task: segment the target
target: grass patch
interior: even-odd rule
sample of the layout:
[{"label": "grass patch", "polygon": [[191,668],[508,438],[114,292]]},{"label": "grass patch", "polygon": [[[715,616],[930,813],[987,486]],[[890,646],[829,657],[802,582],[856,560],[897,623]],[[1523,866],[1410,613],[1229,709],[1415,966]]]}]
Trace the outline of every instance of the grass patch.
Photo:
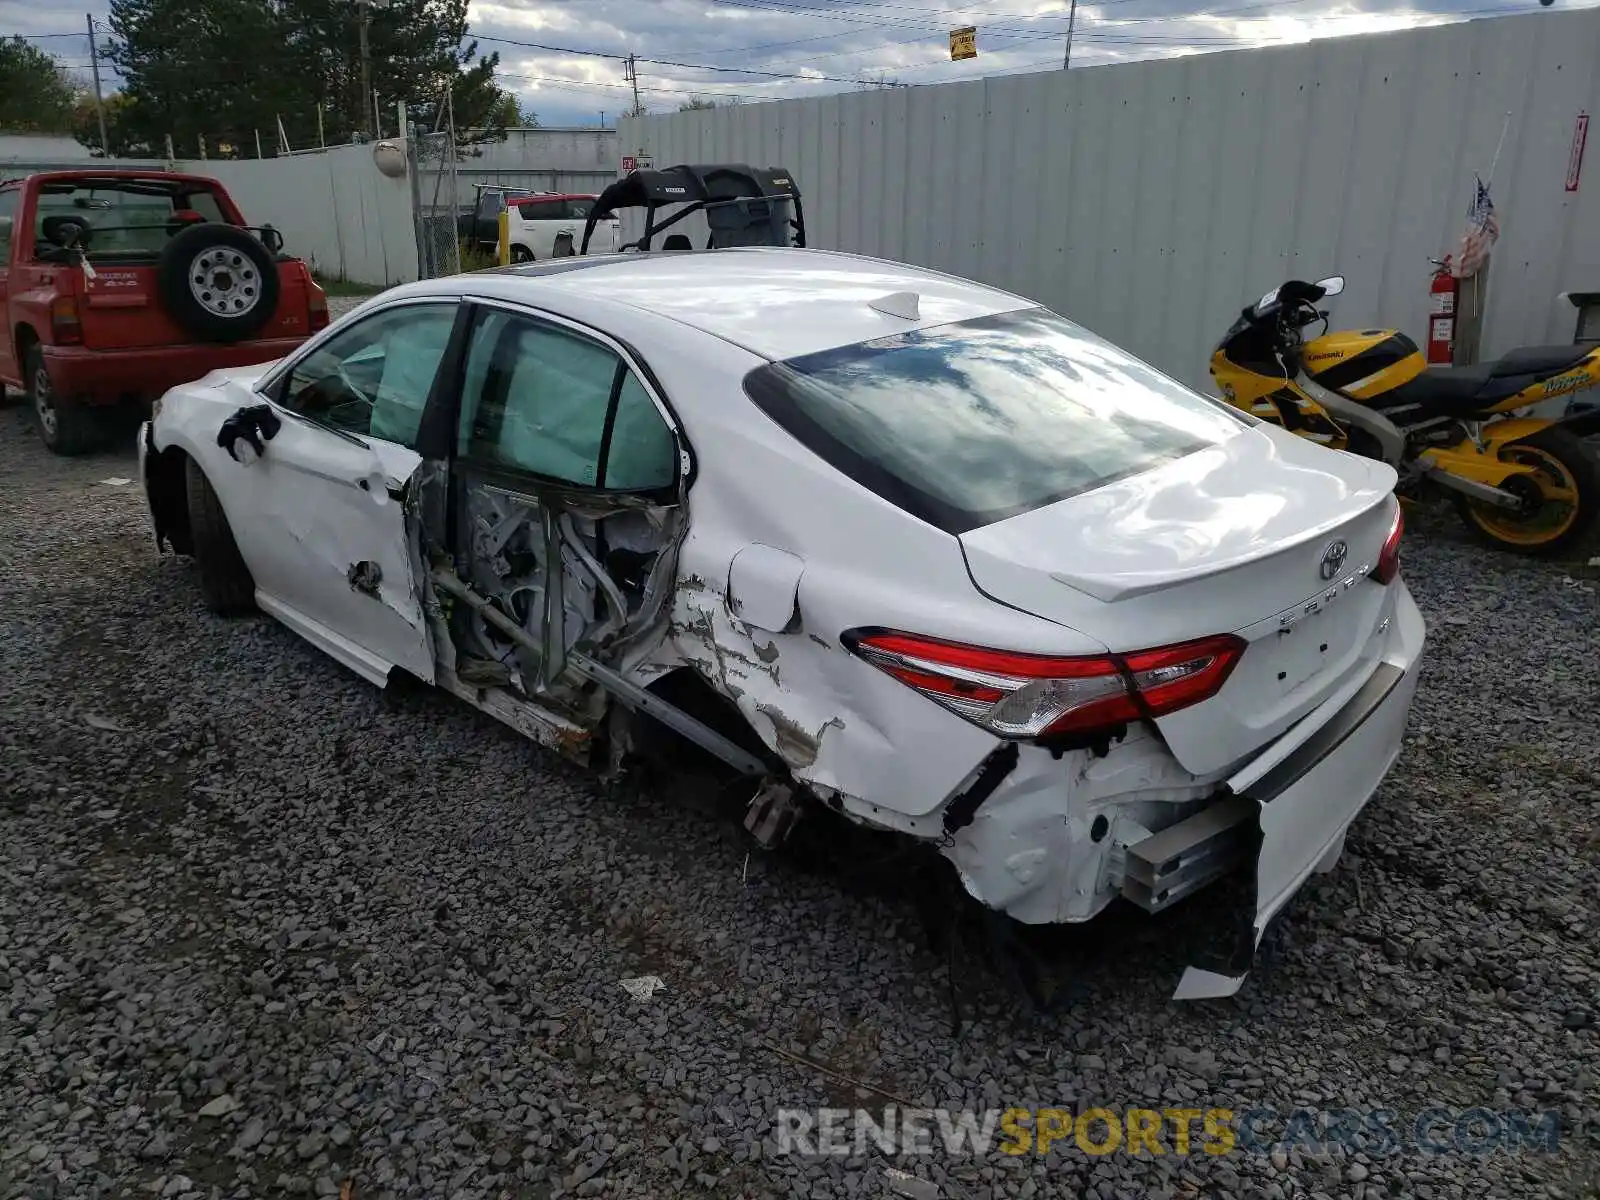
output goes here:
[{"label": "grass patch", "polygon": [[463,273],[472,272],[492,268],[499,265],[496,255],[492,252],[485,251],[463,244],[460,248],[460,268]]},{"label": "grass patch", "polygon": [[331,278],[314,274],[314,279],[329,297],[363,297],[376,295],[385,290],[384,286],[364,284],[340,278]]}]

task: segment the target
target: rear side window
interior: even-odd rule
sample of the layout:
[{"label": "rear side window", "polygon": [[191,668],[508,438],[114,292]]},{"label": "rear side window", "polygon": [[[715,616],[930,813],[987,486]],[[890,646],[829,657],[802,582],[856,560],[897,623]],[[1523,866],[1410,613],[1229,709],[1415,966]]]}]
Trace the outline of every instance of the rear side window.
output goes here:
[{"label": "rear side window", "polygon": [[474,333],[467,357],[457,451],[473,462],[580,487],[611,491],[652,492],[675,487],[678,467],[676,439],[651,398],[625,361],[607,346],[565,328],[499,311],[488,312]]},{"label": "rear side window", "polygon": [[557,200],[555,201],[536,201],[524,202],[518,205],[519,212],[524,220],[558,220],[564,217],[564,202]]},{"label": "rear side window", "polygon": [[884,498],[941,529],[958,534],[1055,502],[1179,458],[1225,440],[1242,429],[1227,408],[1184,387],[1141,361],[1045,309],[1033,308],[911,332],[771,364],[747,375],[745,389],[757,406],[819,456]]}]

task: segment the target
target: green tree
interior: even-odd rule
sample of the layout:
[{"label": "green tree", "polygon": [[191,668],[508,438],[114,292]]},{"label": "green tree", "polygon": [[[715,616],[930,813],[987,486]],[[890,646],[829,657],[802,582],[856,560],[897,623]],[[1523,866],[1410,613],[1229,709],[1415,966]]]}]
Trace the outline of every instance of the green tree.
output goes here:
[{"label": "green tree", "polygon": [[112,0],[108,56],[123,76],[126,107],[120,115],[118,137],[124,149],[152,156],[162,154],[169,134],[180,157],[194,157],[204,137],[210,154],[226,143],[237,147],[241,156],[254,156],[255,134],[259,129],[264,145],[274,145],[277,116],[295,117],[305,102],[293,94],[303,76],[283,38],[284,28],[280,14],[258,0]]},{"label": "green tree", "polygon": [[[344,143],[377,131],[391,135],[397,130],[397,105],[404,104],[410,122],[430,129],[452,105],[457,129],[482,128],[501,137],[506,124],[502,90],[495,82],[498,55],[478,56],[476,43],[465,42],[467,0],[393,0],[383,8],[343,0],[111,0],[112,37],[108,52],[124,80],[126,141],[157,153],[170,133],[181,155],[193,156],[203,135],[211,152],[254,156],[257,132],[265,153],[275,152],[280,119],[292,148]],[[362,21],[366,22],[370,92],[362,94]]]},{"label": "green tree", "polygon": [[679,105],[679,112],[710,110],[716,107],[715,101],[699,97],[693,97]]},{"label": "green tree", "polygon": [[73,128],[73,108],[80,89],[59,60],[21,37],[0,39],[0,121],[7,130],[23,132],[70,133]]}]

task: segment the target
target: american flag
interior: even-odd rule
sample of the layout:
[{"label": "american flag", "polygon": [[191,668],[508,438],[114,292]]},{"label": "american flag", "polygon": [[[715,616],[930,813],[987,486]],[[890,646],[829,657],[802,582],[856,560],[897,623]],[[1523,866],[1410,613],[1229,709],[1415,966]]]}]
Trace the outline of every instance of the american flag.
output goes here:
[{"label": "american flag", "polygon": [[1461,241],[1460,251],[1454,266],[1454,273],[1458,279],[1471,277],[1483,269],[1499,234],[1499,227],[1488,187],[1479,177],[1475,176],[1474,198],[1469,209],[1467,225]]}]

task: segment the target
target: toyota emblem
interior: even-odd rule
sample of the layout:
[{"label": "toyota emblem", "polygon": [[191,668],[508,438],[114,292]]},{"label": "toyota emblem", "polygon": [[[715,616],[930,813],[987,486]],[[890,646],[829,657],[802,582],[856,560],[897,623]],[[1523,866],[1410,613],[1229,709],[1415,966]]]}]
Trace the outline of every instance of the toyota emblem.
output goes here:
[{"label": "toyota emblem", "polygon": [[1327,581],[1334,579],[1339,573],[1343,566],[1348,554],[1348,547],[1346,542],[1341,539],[1330,544],[1325,550],[1322,557],[1319,570],[1321,579]]}]

